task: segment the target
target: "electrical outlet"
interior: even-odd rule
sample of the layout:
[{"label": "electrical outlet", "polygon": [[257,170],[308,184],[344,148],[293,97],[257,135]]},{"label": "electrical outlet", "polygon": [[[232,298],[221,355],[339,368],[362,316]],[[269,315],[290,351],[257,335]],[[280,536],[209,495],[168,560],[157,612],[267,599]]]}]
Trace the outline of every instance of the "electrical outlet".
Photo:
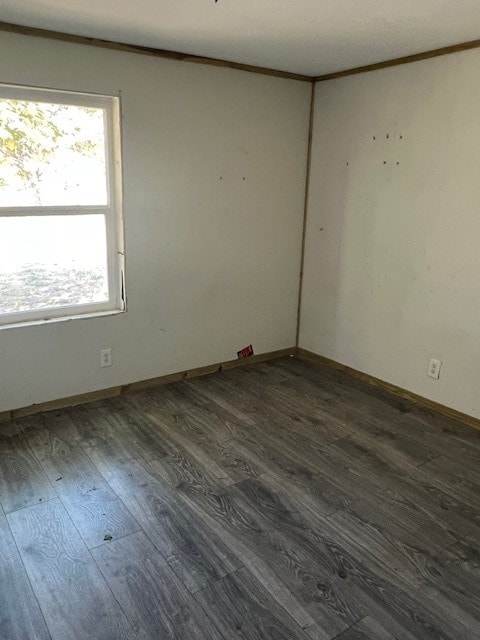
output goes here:
[{"label": "electrical outlet", "polygon": [[112,366],[112,349],[110,348],[105,348],[107,349],[102,349],[100,352],[100,366],[103,367],[108,367]]},{"label": "electrical outlet", "polygon": [[442,363],[440,360],[435,359],[431,359],[428,367],[427,374],[430,377],[434,379],[438,379],[440,374],[440,371]]}]

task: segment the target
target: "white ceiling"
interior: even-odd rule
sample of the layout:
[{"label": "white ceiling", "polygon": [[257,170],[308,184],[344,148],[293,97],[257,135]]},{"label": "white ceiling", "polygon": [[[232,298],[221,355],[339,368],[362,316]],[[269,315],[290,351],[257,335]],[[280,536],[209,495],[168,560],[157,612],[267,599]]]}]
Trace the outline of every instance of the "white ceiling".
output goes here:
[{"label": "white ceiling", "polygon": [[216,0],[89,0],[0,0],[0,20],[49,29],[212,57],[310,75],[318,75],[419,52],[456,43],[480,38],[480,0]]}]

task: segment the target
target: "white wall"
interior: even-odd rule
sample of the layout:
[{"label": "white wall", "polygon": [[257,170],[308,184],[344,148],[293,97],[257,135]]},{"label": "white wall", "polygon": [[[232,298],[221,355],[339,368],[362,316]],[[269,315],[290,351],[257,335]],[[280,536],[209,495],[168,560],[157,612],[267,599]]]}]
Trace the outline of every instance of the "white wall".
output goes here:
[{"label": "white wall", "polygon": [[[230,70],[178,62],[10,34],[0,34],[0,82],[122,95],[128,313],[113,317],[77,320],[0,331],[0,411],[6,410],[235,358],[238,350],[252,342],[257,353],[293,346],[295,338],[310,86],[305,83]],[[111,369],[99,369],[99,349],[112,346],[114,365]]]},{"label": "white wall", "polygon": [[[480,416],[480,55],[478,50],[317,84],[307,233],[300,346],[472,415]],[[425,375],[431,357],[444,361],[440,381],[433,381]]]}]

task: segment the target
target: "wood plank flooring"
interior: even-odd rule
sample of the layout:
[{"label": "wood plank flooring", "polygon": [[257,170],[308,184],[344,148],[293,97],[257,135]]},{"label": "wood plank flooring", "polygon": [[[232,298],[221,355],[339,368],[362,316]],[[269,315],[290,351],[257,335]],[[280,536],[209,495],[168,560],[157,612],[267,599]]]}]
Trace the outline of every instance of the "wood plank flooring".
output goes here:
[{"label": "wood plank flooring", "polygon": [[69,409],[26,418],[0,428],[0,640],[466,640],[480,640],[480,432],[353,380],[336,371],[288,357]]}]

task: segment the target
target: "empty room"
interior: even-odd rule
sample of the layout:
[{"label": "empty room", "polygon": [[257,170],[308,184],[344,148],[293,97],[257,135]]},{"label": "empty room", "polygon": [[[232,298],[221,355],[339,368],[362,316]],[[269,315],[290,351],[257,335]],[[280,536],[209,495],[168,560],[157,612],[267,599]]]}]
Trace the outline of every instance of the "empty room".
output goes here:
[{"label": "empty room", "polygon": [[478,0],[243,0],[0,0],[0,640],[480,640],[480,5]]}]

